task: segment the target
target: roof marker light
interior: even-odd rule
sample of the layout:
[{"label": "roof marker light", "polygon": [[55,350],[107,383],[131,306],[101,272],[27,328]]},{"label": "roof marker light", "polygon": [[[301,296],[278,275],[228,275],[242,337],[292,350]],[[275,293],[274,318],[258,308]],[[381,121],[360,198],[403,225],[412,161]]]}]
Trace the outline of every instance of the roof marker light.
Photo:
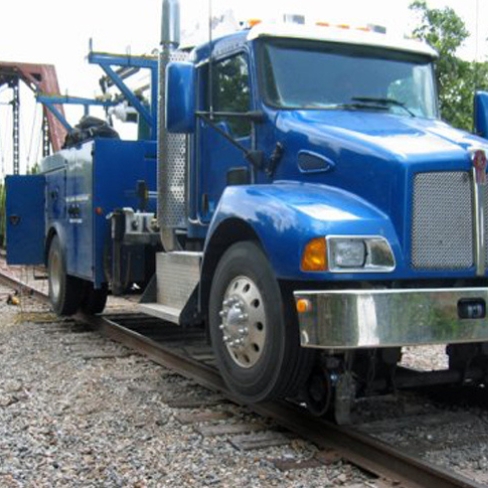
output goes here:
[{"label": "roof marker light", "polygon": [[261,21],[263,20],[254,18],[255,19],[251,19],[247,20],[246,24],[248,28],[251,28],[263,22]]}]

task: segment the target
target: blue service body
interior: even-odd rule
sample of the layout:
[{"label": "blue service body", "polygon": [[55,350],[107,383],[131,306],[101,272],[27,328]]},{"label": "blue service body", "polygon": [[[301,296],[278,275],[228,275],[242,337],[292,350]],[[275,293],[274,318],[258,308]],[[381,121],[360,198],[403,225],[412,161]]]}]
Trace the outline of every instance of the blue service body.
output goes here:
[{"label": "blue service body", "polygon": [[[156,145],[154,141],[123,141],[116,139],[94,139],[47,157],[42,164],[43,174],[30,176],[10,176],[7,180],[8,207],[7,215],[19,215],[18,223],[9,222],[7,226],[7,254],[9,264],[46,264],[49,242],[55,233],[59,236],[66,258],[67,274],[93,283],[96,289],[107,282],[105,256],[110,242],[111,228],[110,214],[115,209],[127,207],[138,208],[139,200],[136,194],[137,182],[143,180],[151,192],[156,191]],[[150,200],[148,210],[155,212],[155,202]]]}]

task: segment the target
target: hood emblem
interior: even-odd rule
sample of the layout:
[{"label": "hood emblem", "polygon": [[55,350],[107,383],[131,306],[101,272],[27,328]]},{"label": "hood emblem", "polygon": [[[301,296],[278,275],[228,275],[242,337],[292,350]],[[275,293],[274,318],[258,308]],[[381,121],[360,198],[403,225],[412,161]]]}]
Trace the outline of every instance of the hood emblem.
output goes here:
[{"label": "hood emblem", "polygon": [[487,160],[485,152],[482,150],[475,150],[472,154],[472,161],[473,167],[475,171],[475,175],[476,183],[482,185],[486,185],[486,176]]}]

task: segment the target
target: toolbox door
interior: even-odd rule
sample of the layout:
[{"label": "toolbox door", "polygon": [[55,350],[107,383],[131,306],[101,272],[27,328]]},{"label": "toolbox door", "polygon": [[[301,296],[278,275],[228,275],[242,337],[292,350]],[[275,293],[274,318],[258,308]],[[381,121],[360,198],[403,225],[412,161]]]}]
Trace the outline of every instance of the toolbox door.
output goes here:
[{"label": "toolbox door", "polygon": [[39,264],[44,264],[45,212],[45,175],[12,175],[6,177],[6,225],[7,247],[7,264],[24,264],[28,265]]}]

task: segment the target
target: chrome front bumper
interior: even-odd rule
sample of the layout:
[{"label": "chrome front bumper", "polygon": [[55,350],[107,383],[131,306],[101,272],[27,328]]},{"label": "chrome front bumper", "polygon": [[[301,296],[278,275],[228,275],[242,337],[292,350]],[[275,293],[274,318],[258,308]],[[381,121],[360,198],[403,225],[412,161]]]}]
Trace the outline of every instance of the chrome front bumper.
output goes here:
[{"label": "chrome front bumper", "polygon": [[[303,312],[298,313],[301,343],[303,347],[335,349],[344,349],[374,347],[390,347],[411,345],[455,343],[488,341],[488,319],[486,315],[488,300],[488,288],[453,288],[449,289],[355,290],[331,291],[298,291],[294,293],[296,301],[301,300]],[[461,318],[471,305],[479,311],[484,310],[481,314],[482,318]]]}]

